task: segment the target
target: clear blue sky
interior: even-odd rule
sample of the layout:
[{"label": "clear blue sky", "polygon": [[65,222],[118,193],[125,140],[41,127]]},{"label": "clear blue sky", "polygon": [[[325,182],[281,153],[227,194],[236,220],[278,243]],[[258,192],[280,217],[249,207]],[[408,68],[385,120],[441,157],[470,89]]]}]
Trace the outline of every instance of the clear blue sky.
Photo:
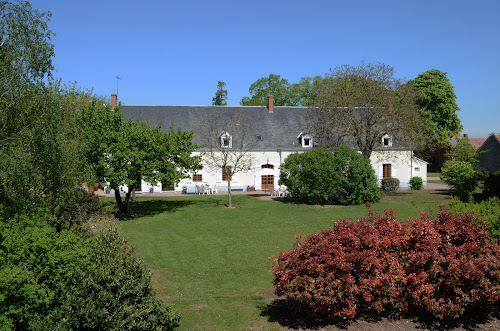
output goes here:
[{"label": "clear blue sky", "polygon": [[380,62],[393,66],[398,77],[412,79],[429,68],[445,71],[454,86],[464,130],[471,137],[487,137],[490,132],[500,132],[500,0],[424,0],[412,1],[390,0],[260,1],[201,1],[169,1],[89,0],[85,1],[31,0],[32,7],[54,14],[49,26],[57,35],[54,40],[56,76],[88,88],[93,87],[96,93],[107,95],[116,92],[116,76],[120,76],[119,97],[123,104],[146,105],[211,105],[219,79],[227,83],[228,105],[237,105],[254,81],[271,73],[278,74],[294,83],[304,76],[323,75],[332,68],[345,64],[357,65],[363,62]]}]

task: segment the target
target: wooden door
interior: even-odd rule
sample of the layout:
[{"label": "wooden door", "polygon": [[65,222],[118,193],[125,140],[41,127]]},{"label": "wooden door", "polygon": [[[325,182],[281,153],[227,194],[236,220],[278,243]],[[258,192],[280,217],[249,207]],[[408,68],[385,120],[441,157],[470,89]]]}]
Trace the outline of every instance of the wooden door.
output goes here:
[{"label": "wooden door", "polygon": [[261,182],[262,190],[273,190],[274,188],[274,175],[262,175],[261,178]]}]

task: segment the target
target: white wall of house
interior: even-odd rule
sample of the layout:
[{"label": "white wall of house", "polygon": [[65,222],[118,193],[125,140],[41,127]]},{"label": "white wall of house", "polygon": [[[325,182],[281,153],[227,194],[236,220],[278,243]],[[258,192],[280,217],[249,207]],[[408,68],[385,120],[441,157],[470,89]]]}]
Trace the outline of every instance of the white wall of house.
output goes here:
[{"label": "white wall of house", "polygon": [[425,186],[427,179],[427,163],[424,161],[414,157],[412,151],[373,151],[370,160],[371,164],[375,171],[378,180],[381,181],[384,175],[384,165],[390,165],[391,171],[391,177],[398,178],[400,181],[400,187],[408,187],[410,179],[417,176],[422,178]]},{"label": "white wall of house", "polygon": [[[413,177],[418,176],[422,178],[425,186],[427,179],[427,163],[413,156],[410,151],[374,151],[371,156],[370,161],[372,166],[379,181],[383,179],[383,164],[391,164],[391,176],[400,179],[400,187],[409,187],[409,180]],[[279,187],[280,164],[287,158],[287,156],[297,151],[264,151],[260,152],[252,152],[253,165],[245,172],[240,172],[234,175],[231,184],[232,190],[241,190],[246,191],[249,187],[253,187],[257,190],[262,190],[262,175],[274,175],[274,187]],[[195,174],[201,174],[202,182],[193,181],[192,173],[189,179],[184,179],[175,187],[175,191],[179,192],[186,191],[194,194],[196,185],[206,184],[213,185],[217,185],[220,192],[227,191],[228,186],[227,181],[222,181],[222,173],[221,169],[213,169],[206,166]],[[261,168],[265,164],[273,165],[275,169]],[[157,190],[161,191],[161,187]]]}]

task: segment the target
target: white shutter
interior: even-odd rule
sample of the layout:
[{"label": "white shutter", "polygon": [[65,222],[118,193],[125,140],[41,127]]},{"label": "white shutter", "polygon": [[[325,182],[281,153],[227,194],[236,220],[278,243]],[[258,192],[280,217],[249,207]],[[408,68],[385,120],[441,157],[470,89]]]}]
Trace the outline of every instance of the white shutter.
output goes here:
[{"label": "white shutter", "polygon": [[392,176],[393,178],[397,178],[397,168],[395,163],[392,163],[391,168],[392,168],[391,170]]},{"label": "white shutter", "polygon": [[378,167],[378,179],[382,179],[383,177],[383,164],[379,164]]},{"label": "white shutter", "polygon": [[208,183],[208,174],[207,167],[203,167],[202,172],[202,179],[203,183]]},{"label": "white shutter", "polygon": [[[238,173],[234,173],[233,175],[232,178],[232,182],[236,183],[238,179]],[[235,167],[232,167],[233,171],[234,172]]]},{"label": "white shutter", "polygon": [[192,175],[189,171],[187,174],[189,177],[187,179],[187,183],[190,184],[192,183]]},{"label": "white shutter", "polygon": [[221,183],[222,181],[222,169],[219,167],[217,167],[216,174],[216,179],[217,183]]}]

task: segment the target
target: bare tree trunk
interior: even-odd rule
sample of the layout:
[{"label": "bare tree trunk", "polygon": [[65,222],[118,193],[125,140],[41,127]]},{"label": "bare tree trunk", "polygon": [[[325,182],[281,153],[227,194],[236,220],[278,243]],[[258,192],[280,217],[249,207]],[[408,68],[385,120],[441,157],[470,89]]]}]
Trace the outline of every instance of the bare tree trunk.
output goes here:
[{"label": "bare tree trunk", "polygon": [[231,180],[228,179],[228,207],[230,208],[232,207],[231,194]]},{"label": "bare tree trunk", "polygon": [[128,209],[128,204],[130,200],[130,196],[132,192],[135,188],[135,186],[128,186],[128,191],[126,194],[125,199],[123,202],[120,193],[119,188],[114,188],[115,194],[115,199],[117,203],[119,211],[122,213],[127,213]]}]

